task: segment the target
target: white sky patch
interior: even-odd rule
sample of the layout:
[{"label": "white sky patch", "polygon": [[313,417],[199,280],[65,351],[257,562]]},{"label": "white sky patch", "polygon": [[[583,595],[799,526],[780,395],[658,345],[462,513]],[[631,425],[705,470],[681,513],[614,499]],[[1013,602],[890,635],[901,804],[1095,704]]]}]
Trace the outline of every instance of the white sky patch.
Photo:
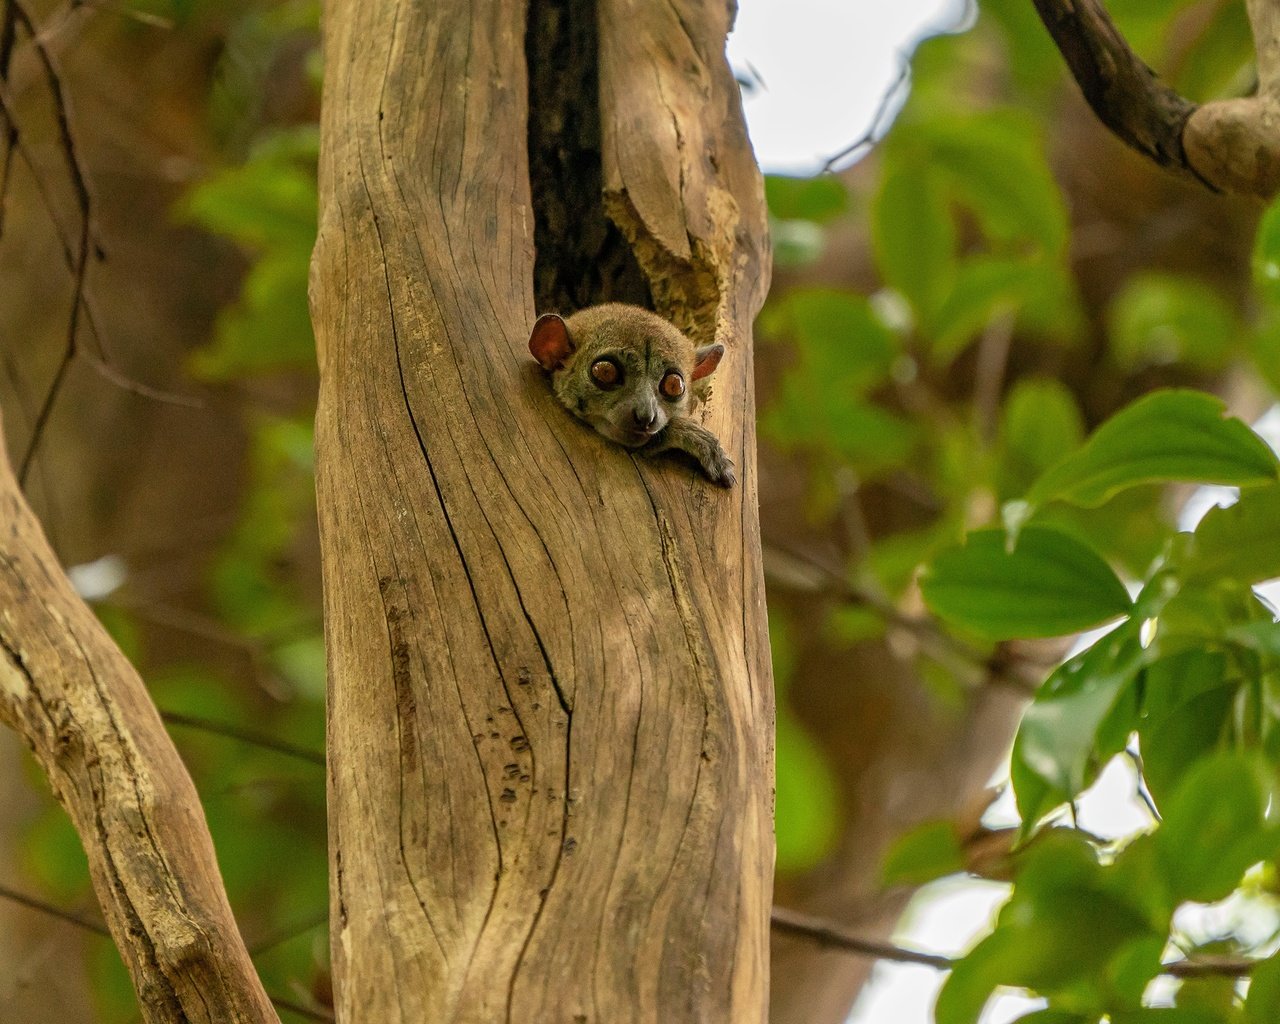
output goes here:
[{"label": "white sky patch", "polygon": [[896,0],[890,3],[861,0],[741,0],[736,25],[727,45],[730,62],[741,79],[754,82],[744,94],[746,115],[757,158],[767,173],[811,174],[866,131],[885,93],[899,76],[903,60],[916,40],[930,29],[956,25],[964,15],[965,0]]},{"label": "white sky patch", "polygon": [[105,599],[126,582],[128,575],[127,564],[121,556],[114,554],[109,554],[99,558],[94,561],[73,566],[67,569],[67,575],[78,595],[88,603]]}]

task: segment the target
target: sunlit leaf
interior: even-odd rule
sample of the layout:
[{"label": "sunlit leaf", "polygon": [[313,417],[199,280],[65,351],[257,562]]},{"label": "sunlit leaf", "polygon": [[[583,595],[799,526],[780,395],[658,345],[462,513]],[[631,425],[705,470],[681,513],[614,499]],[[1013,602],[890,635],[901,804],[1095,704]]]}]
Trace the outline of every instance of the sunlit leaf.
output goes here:
[{"label": "sunlit leaf", "polygon": [[1275,795],[1255,759],[1230,752],[1203,758],[1188,770],[1166,807],[1155,842],[1170,890],[1180,898],[1208,902],[1225,898],[1239,883],[1246,868],[1264,858],[1273,856],[1280,844],[1280,834],[1265,816]]},{"label": "sunlit leaf", "polygon": [[985,530],[970,534],[964,545],[941,552],[920,580],[925,601],[934,612],[953,624],[992,639],[1058,636],[1088,628],[1127,613],[1130,606],[1129,594],[1109,566],[1087,546],[1065,534],[1039,526],[1022,529],[1012,550],[1004,530]]},{"label": "sunlit leaf", "polygon": [[1191,553],[1183,568],[1188,580],[1206,582],[1227,578],[1252,584],[1280,576],[1280,485],[1245,490],[1235,505],[1210,509],[1195,530]]},{"label": "sunlit leaf", "polygon": [[1276,454],[1241,420],[1224,416],[1225,404],[1213,395],[1187,390],[1166,390],[1153,393],[1127,406],[1096,429],[1084,445],[1045,472],[1026,495],[1026,502],[1034,507],[1055,499],[1093,507],[1125,488],[1149,482],[1170,481],[1246,485],[1266,483],[1278,479]]}]

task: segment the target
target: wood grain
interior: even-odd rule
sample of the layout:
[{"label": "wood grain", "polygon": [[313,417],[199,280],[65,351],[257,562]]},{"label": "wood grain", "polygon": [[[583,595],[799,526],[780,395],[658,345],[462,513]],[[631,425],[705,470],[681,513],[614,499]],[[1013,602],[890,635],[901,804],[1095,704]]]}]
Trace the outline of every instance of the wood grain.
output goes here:
[{"label": "wood grain", "polygon": [[67,580],[18,487],[0,435],[0,718],[24,738],[78,831],[86,851],[92,881],[108,925],[136,987],[145,1021],[220,1024],[278,1021],[253,969],[227,903],[198,796],[141,679]]},{"label": "wood grain", "polygon": [[[637,218],[621,225],[638,249],[662,311],[725,339],[731,350],[706,416],[741,469],[745,485],[725,493],[676,462],[638,459],[590,432],[557,406],[524,348],[532,322],[533,224],[527,158],[524,6],[504,0],[438,0],[429,5],[351,0],[327,5],[320,234],[313,266],[312,301],[322,370],[317,446],[329,664],[329,748],[332,928],[337,1008],[341,1021],[762,1022],[767,991],[767,916],[771,879],[772,703],[755,501],[749,325],[767,276],[759,180],[728,98],[732,80],[723,60],[724,6],[684,20],[708,36],[693,45],[675,11],[654,20],[601,3],[601,107],[606,139],[612,122],[648,132],[642,113],[659,83],[679,89],[678,120],[729,172],[693,150],[680,154],[670,115],[643,178],[608,184],[615,209],[633,203]],[[643,82],[624,107],[609,91],[634,60],[605,39],[619,16],[647,47]]]}]

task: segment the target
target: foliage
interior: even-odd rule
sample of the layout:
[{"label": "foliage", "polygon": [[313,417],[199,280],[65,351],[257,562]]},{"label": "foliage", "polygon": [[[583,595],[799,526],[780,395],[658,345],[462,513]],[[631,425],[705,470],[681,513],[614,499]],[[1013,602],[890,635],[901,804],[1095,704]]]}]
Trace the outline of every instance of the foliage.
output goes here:
[{"label": "foliage", "polygon": [[[1090,631],[1036,688],[1011,752],[1010,777],[1021,822],[1009,863],[1012,891],[993,928],[951,972],[936,1006],[938,1024],[976,1024],[993,992],[1010,985],[1046,998],[1048,1007],[1022,1018],[1040,1024],[1159,1021],[1217,1024],[1280,1019],[1280,930],[1238,926],[1203,935],[1187,923],[1191,907],[1238,906],[1247,920],[1277,920],[1275,889],[1280,852],[1280,625],[1262,583],[1280,577],[1280,464],[1269,444],[1210,391],[1227,378],[1280,388],[1280,203],[1264,212],[1252,250],[1252,281],[1237,283],[1139,259],[1100,296],[1082,296],[1072,261],[1074,226],[1046,153],[1045,128],[1062,65],[1029,3],[982,0],[978,23],[961,34],[925,41],[913,57],[913,94],[878,152],[865,216],[878,285],[867,294],[797,281],[771,297],[758,326],[762,340],[788,346],[787,369],[762,407],[762,436],[812,466],[811,517],[816,522],[866,518],[870,501],[916,501],[916,510],[850,557],[848,594],[827,607],[834,623],[857,601],[862,615],[888,615],[879,634],[922,597],[937,641],[914,656],[921,675],[964,681],[988,666],[1016,662],[1022,641]],[[1107,5],[1136,46],[1158,66],[1171,45],[1181,47],[1174,82],[1199,99],[1231,94],[1247,76],[1252,51],[1240,4],[1216,5],[1192,37],[1175,32],[1178,0],[1125,0]],[[861,195],[839,204],[829,183],[773,182],[768,194],[790,237],[809,239],[801,261],[818,262],[827,239],[861,213]],[[1115,757],[1135,764],[1138,794],[1151,806],[1149,826],[1138,834],[1108,839],[1078,827],[1076,807]],[[885,885],[916,885],[965,869],[964,837],[952,822],[925,822],[901,838],[883,861]],[[1164,962],[1203,953],[1256,959],[1251,982],[1206,977],[1153,986]],[[1176,504],[1200,485],[1216,485],[1228,506],[1180,520]],[[992,66],[1008,66],[1012,90],[973,92]],[[851,497],[821,483],[842,474],[859,485]]]}]

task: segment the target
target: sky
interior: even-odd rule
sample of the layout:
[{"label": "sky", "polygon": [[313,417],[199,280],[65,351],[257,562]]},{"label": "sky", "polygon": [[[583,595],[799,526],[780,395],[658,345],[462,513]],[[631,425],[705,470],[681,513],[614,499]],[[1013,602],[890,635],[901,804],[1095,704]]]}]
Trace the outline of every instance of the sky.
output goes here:
[{"label": "sky", "polygon": [[728,46],[729,57],[740,78],[754,81],[746,96],[745,110],[757,157],[765,171],[781,173],[811,173],[866,131],[886,90],[892,87],[914,40],[931,28],[953,26],[964,18],[965,0],[739,0],[738,18]]}]

